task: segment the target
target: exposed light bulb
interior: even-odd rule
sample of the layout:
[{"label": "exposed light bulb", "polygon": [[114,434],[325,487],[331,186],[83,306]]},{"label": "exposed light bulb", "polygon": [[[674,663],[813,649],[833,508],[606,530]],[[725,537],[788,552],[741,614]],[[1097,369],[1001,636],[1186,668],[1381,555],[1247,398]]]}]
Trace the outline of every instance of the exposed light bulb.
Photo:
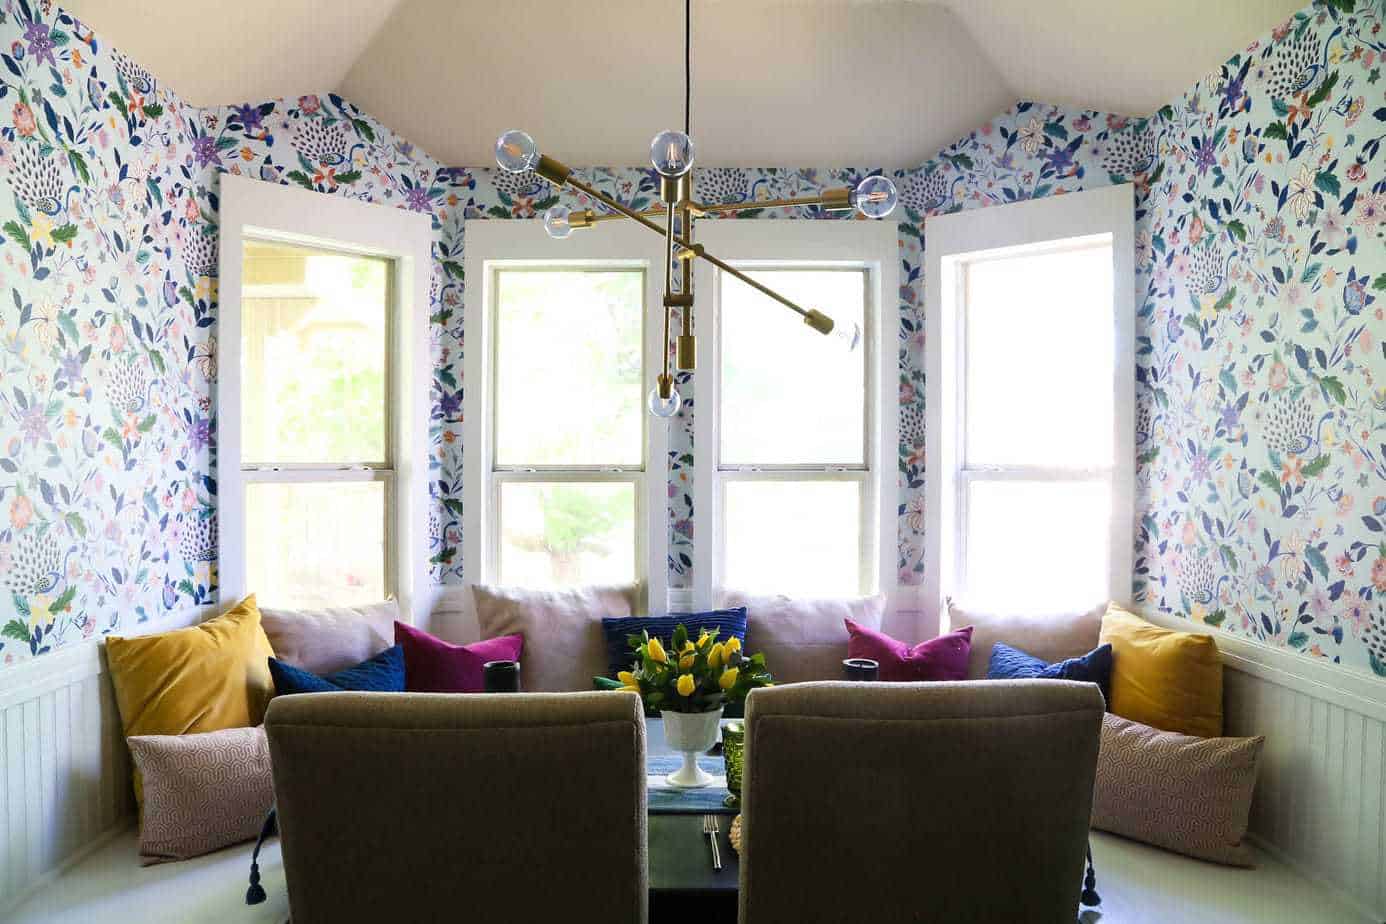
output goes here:
[{"label": "exposed light bulb", "polygon": [[882,218],[891,213],[897,204],[898,194],[894,183],[887,177],[880,175],[864,178],[856,187],[851,196],[852,204],[861,215],[870,218]]},{"label": "exposed light bulb", "polygon": [[685,133],[674,130],[666,130],[655,136],[651,143],[651,161],[656,171],[663,176],[672,178],[682,176],[691,169],[694,159],[694,143]]},{"label": "exposed light bulb", "polygon": [[854,322],[835,324],[830,336],[834,344],[849,353],[855,351],[861,340],[861,326]]},{"label": "exposed light bulb", "polygon": [[648,398],[648,406],[651,413],[655,416],[661,418],[670,418],[677,414],[681,406],[682,400],[677,390],[671,390],[669,398],[660,397],[659,388],[655,387],[650,392]]},{"label": "exposed light bulb", "polygon": [[522,130],[510,130],[499,136],[495,148],[497,164],[504,170],[511,173],[522,173],[533,168],[539,159],[540,155],[533,138]]},{"label": "exposed light bulb", "polygon": [[552,207],[545,211],[542,217],[544,229],[552,239],[566,239],[572,232],[573,228],[570,222],[571,209],[560,205]]}]

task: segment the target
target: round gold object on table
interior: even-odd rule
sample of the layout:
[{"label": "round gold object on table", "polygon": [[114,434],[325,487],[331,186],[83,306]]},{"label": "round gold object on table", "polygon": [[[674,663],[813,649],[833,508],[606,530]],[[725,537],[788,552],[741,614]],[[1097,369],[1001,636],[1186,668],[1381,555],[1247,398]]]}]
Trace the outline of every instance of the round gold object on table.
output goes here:
[{"label": "round gold object on table", "polygon": [[741,851],[742,819],[739,813],[734,819],[729,830],[729,840],[734,850],[740,855]]}]

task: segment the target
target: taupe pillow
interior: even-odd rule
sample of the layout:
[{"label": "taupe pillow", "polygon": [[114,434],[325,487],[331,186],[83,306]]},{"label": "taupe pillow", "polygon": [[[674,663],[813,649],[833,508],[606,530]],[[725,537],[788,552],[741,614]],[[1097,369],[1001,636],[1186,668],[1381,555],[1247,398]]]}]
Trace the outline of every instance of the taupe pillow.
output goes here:
[{"label": "taupe pillow", "polygon": [[1050,663],[1084,655],[1098,646],[1102,619],[1107,606],[1105,602],[1090,610],[1073,613],[1038,615],[999,614],[965,609],[949,599],[947,603],[949,617],[948,630],[955,630],[970,625],[974,627],[972,638],[967,679],[986,679],[989,661],[994,645],[1002,642]]},{"label": "taupe pillow", "polygon": [[520,684],[525,692],[569,692],[590,690],[593,677],[605,674],[608,668],[601,619],[605,617],[625,617],[642,613],[644,594],[642,585],[598,586],[546,591],[483,585],[471,585],[481,638],[486,639],[518,633],[524,636]]},{"label": "taupe pillow", "polygon": [[1254,866],[1245,839],[1260,755],[1265,741],[1263,736],[1200,738],[1160,730],[1107,713],[1104,718],[1094,793],[1092,826],[1193,857],[1234,866]]},{"label": "taupe pillow", "polygon": [[846,658],[849,637],[844,620],[849,619],[869,629],[880,630],[886,602],[885,595],[860,598],[793,598],[786,596],[754,596],[728,591],[721,605],[728,608],[744,606],[747,610],[747,632],[744,649],[748,653],[765,653],[768,669],[777,683],[843,679],[842,660]]},{"label": "taupe pillow", "polygon": [[329,674],[353,666],[378,654],[393,644],[393,622],[399,618],[398,605],[393,599],[363,606],[307,610],[260,608],[261,623],[277,659],[320,675]]},{"label": "taupe pillow", "polygon": [[189,858],[256,837],[274,800],[269,750],[263,726],[183,735],[131,736],[127,741],[144,783],[139,846],[142,866]]}]

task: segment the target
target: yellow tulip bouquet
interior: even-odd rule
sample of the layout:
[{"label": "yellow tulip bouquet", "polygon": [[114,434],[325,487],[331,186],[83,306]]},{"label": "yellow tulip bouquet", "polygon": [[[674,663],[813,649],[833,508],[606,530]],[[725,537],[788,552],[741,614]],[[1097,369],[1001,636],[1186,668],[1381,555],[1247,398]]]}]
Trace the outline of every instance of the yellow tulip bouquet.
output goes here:
[{"label": "yellow tulip bouquet", "polygon": [[627,637],[636,657],[631,669],[617,674],[625,691],[638,693],[649,710],[694,713],[713,712],[729,703],[741,703],[752,689],[769,685],[772,681],[763,654],[745,655],[739,639],[733,636],[724,641],[717,641],[718,631],[703,631],[695,642],[691,639],[685,626],[678,624],[667,648],[659,638],[651,638],[647,632]]}]

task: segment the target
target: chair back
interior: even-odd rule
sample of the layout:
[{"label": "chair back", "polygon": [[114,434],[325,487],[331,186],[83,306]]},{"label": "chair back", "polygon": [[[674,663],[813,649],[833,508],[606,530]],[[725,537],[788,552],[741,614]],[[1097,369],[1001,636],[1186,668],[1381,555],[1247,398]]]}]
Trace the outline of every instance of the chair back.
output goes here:
[{"label": "chair back", "polygon": [[860,921],[1057,922],[1071,924],[1077,916],[1104,702],[1097,685],[1051,680],[932,683],[809,683],[755,690],[748,699],[743,794],[740,919],[745,924]]},{"label": "chair back", "polygon": [[469,694],[323,693],[274,698],[266,716],[291,912],[295,924],[439,920],[644,922],[647,918],[645,728],[638,697],[604,693],[556,694]]}]

